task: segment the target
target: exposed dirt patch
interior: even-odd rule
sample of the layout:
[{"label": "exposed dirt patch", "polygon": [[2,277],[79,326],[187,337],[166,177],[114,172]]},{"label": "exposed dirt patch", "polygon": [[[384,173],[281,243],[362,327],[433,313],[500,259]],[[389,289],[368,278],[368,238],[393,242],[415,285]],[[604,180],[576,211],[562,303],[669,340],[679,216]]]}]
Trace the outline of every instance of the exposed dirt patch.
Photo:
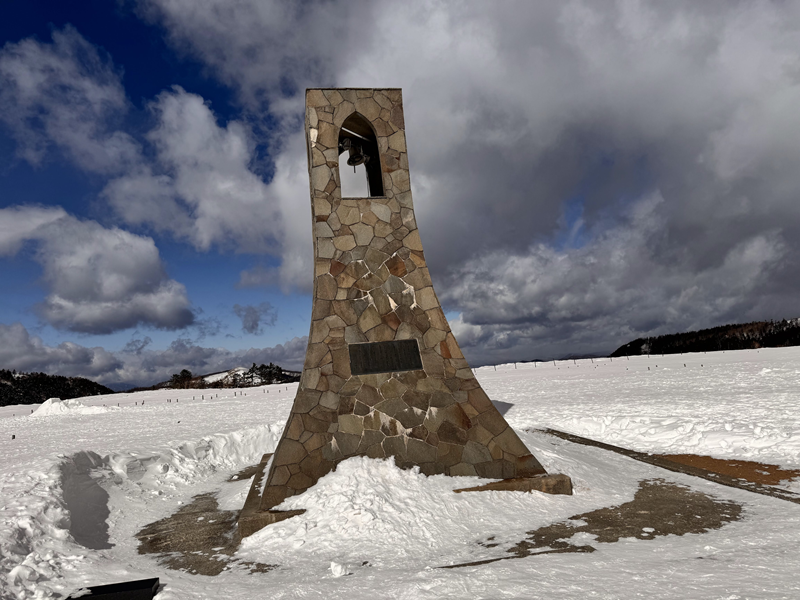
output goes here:
[{"label": "exposed dirt patch", "polygon": [[751,461],[719,459],[707,456],[690,454],[679,454],[675,455],[655,455],[661,458],[684,465],[701,468],[705,470],[764,485],[775,485],[798,478],[800,478],[800,470],[794,470],[784,469],[779,466]]},{"label": "exposed dirt patch", "polygon": [[158,554],[160,564],[169,568],[204,575],[217,575],[225,570],[242,570],[246,572],[264,572],[274,569],[273,565],[243,561],[232,557],[240,542],[235,530],[239,511],[221,511],[214,493],[196,495],[191,503],[181,508],[168,518],[147,525],[136,536],[140,543],[138,550],[139,554]]},{"label": "exposed dirt patch", "polygon": [[[692,489],[659,479],[641,481],[633,500],[624,504],[576,515],[567,520],[528,532],[527,537],[507,550],[509,556],[444,567],[451,568],[480,565],[507,559],[521,558],[537,554],[569,552],[593,552],[597,549],[593,545],[575,543],[570,541],[576,534],[583,533],[593,535],[596,543],[614,543],[623,538],[654,539],[661,536],[672,535],[698,534],[720,528],[727,523],[738,520],[742,509],[740,505],[730,501],[717,499]],[[489,548],[499,546],[490,539],[481,544]]]}]

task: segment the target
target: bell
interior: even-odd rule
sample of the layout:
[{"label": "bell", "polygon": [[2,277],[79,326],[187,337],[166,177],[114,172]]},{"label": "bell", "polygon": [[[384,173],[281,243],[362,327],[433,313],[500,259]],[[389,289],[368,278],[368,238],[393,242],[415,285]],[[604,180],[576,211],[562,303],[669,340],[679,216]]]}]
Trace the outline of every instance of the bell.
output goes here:
[{"label": "bell", "polygon": [[348,149],[349,154],[349,158],[347,160],[347,164],[354,167],[360,165],[365,164],[368,160],[369,157],[363,153],[361,145],[355,142],[351,142]]}]

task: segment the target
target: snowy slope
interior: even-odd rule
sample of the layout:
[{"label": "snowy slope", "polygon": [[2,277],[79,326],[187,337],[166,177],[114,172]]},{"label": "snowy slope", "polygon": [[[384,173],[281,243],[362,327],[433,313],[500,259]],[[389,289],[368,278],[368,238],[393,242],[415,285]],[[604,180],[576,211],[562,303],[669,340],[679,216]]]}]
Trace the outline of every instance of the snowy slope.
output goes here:
[{"label": "snowy slope", "polygon": [[[138,555],[134,534],[147,524],[170,515],[200,493],[215,492],[225,510],[242,506],[247,482],[226,483],[229,476],[274,449],[293,400],[296,384],[223,391],[166,390],[80,399],[81,404],[102,409],[89,415],[83,407],[66,405],[31,416],[36,407],[3,407],[0,420],[0,598],[59,598],[85,585],[156,576],[167,584],[158,600],[193,598],[533,598],[800,598],[800,506],[664,471],[595,449],[569,444],[529,430],[550,426],[644,451],[691,452],[756,459],[796,468],[800,463],[800,395],[798,391],[800,348],[675,356],[498,366],[477,369],[480,381],[548,470],[570,474],[576,487],[572,497],[504,492],[453,495],[452,489],[479,483],[477,478],[425,477],[413,471],[399,471],[391,462],[353,458],[304,495],[287,501],[284,508],[307,508],[307,513],[267,528],[244,541],[239,557],[280,566],[269,573],[248,574],[236,569],[210,577],[166,569],[151,555]],[[669,536],[655,540],[625,539],[613,544],[600,544],[593,554],[552,554],[452,570],[434,567],[497,557],[530,530],[592,509],[631,501],[640,480],[659,476],[743,505],[745,518],[703,535]],[[82,467],[108,493],[110,548],[92,550],[80,545],[69,532],[71,516],[64,501],[64,487]],[[499,546],[488,548],[477,543],[492,537]]]}]

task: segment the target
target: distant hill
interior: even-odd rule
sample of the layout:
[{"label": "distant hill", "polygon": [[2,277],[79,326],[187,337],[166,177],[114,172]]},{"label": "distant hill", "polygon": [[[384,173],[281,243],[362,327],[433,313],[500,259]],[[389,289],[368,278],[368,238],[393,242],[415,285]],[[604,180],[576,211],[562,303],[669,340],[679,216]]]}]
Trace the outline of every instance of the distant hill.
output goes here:
[{"label": "distant hill", "polygon": [[235,367],[229,370],[210,374],[197,376],[185,369],[178,373],[173,375],[171,379],[146,388],[136,388],[128,391],[136,391],[160,389],[203,389],[238,388],[251,387],[279,383],[290,383],[299,381],[301,373],[284,369],[278,365],[271,364],[258,366],[254,363],[249,369],[245,367]]},{"label": "distant hill", "polygon": [[54,397],[64,400],[88,396],[115,393],[111,389],[90,380],[78,377],[68,377],[38,373],[18,373],[0,368],[0,406],[20,404],[37,404]]},{"label": "distant hill", "polygon": [[637,339],[622,346],[613,353],[611,357],[653,354],[666,354],[731,350],[794,346],[800,345],[800,319],[777,321],[765,321],[742,324],[733,324],[697,331]]}]

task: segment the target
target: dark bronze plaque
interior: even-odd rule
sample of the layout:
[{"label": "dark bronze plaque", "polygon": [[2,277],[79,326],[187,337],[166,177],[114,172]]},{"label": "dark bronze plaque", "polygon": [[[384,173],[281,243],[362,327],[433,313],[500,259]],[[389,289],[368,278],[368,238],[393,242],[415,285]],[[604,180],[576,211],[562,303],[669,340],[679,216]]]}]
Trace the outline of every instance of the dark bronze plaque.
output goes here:
[{"label": "dark bronze plaque", "polygon": [[418,370],[423,368],[418,344],[415,339],[369,343],[353,344],[349,345],[349,351],[352,375],[358,375],[401,371]]}]

